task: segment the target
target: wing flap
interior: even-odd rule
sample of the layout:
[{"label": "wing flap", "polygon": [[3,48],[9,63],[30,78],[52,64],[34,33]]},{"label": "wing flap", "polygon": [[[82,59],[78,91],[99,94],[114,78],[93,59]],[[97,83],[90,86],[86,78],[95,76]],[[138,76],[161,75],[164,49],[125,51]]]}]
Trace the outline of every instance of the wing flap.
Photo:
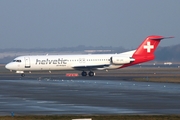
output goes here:
[{"label": "wing flap", "polygon": [[110,64],[104,64],[98,65],[100,64],[96,65],[92,64],[93,65],[77,65],[71,66],[75,69],[82,70],[94,70],[100,68],[104,68],[109,67]]}]

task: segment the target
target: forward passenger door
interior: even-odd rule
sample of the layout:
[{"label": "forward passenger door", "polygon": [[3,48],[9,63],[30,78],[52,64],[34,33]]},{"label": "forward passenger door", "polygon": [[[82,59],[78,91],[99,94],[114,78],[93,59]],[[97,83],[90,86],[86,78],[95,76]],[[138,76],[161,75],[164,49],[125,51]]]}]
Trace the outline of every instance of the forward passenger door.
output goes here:
[{"label": "forward passenger door", "polygon": [[23,58],[25,59],[25,68],[30,68],[31,67],[30,62],[30,58],[28,57]]}]

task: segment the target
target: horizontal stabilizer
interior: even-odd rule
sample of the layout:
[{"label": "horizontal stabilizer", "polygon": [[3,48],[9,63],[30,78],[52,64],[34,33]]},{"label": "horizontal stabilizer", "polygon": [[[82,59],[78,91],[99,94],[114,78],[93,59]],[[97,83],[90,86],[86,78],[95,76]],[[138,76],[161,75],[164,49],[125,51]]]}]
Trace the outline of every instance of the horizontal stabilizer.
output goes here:
[{"label": "horizontal stabilizer", "polygon": [[152,40],[159,40],[166,39],[175,38],[173,36],[167,37],[162,37],[164,36],[157,38],[149,38]]}]

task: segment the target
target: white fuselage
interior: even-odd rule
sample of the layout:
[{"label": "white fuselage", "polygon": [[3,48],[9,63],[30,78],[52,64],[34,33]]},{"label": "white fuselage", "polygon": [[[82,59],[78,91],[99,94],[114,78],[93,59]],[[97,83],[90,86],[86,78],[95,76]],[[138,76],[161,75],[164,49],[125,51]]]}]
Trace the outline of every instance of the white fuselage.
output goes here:
[{"label": "white fuselage", "polygon": [[122,66],[123,65],[123,61],[122,64],[112,64],[111,58],[114,57],[124,58],[125,57],[131,57],[134,52],[135,51],[129,51],[131,52],[127,52],[119,54],[97,54],[79,55],[47,55],[29,56],[21,56],[16,58],[10,63],[6,65],[6,68],[17,71],[39,71],[44,70],[48,71],[59,70],[83,70],[81,71],[88,70],[105,70],[116,69]]}]

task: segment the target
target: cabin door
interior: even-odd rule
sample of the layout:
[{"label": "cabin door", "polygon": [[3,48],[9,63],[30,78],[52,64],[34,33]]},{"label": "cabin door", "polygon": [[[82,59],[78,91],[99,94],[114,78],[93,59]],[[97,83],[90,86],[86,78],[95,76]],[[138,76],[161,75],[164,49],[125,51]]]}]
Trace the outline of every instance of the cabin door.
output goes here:
[{"label": "cabin door", "polygon": [[29,57],[25,57],[25,68],[30,68],[30,58]]}]

